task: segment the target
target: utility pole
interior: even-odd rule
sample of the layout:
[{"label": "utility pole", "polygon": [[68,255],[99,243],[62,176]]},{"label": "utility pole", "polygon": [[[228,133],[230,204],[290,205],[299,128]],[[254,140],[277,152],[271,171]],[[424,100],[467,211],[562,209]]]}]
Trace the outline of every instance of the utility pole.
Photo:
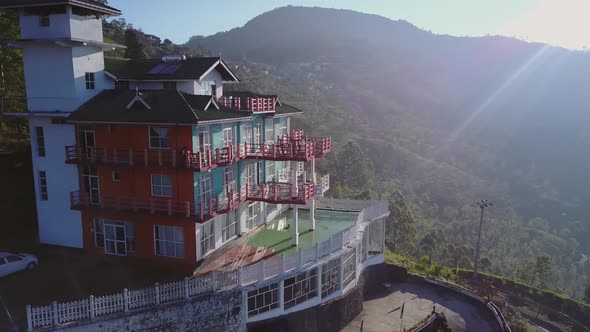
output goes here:
[{"label": "utility pole", "polygon": [[478,269],[480,254],[480,247],[481,237],[483,222],[483,218],[484,210],[486,207],[490,207],[493,205],[490,201],[486,200],[482,200],[477,202],[472,206],[477,206],[479,207],[481,211],[480,216],[480,221],[478,235],[476,250],[476,253],[474,265],[474,273],[473,278],[477,278],[478,273]]}]

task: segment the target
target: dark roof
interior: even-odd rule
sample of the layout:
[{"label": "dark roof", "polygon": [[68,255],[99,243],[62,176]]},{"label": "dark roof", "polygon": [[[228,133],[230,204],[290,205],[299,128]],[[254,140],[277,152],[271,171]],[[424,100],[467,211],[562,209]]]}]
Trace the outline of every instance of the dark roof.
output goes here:
[{"label": "dark roof", "polygon": [[281,105],[277,105],[275,109],[275,113],[276,115],[287,114],[291,114],[302,113],[303,111],[295,107],[282,103]]},{"label": "dark roof", "polygon": [[149,110],[140,101],[136,102],[128,109],[127,107],[136,96],[136,92],[132,90],[104,90],[79,108],[68,117],[69,122],[98,122],[121,123],[151,123],[174,124],[195,124],[202,121],[207,121],[246,117],[250,115],[226,109],[216,109],[212,96],[194,95],[188,94],[175,90],[150,90],[142,91],[139,96],[150,106]]},{"label": "dark roof", "polygon": [[121,11],[115,8],[96,2],[92,0],[0,0],[0,8],[13,8],[32,7],[45,6],[64,5],[68,4],[97,11],[101,13],[116,16],[121,15]]},{"label": "dark roof", "polygon": [[[201,57],[199,58],[188,58],[184,61],[172,62],[164,62],[160,59],[142,60],[134,60],[111,58],[105,58],[105,70],[112,75],[118,80],[200,80],[204,74],[214,68],[219,71],[224,81],[238,81],[237,77],[228,68],[219,57]],[[155,68],[162,68],[163,72],[157,69]]]}]

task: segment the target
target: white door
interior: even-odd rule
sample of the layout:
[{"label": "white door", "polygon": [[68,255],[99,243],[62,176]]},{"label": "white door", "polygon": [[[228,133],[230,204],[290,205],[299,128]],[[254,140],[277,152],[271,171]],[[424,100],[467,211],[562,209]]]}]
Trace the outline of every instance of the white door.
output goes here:
[{"label": "white door", "polygon": [[212,175],[208,174],[207,175],[203,175],[200,177],[199,184],[199,201],[201,204],[201,206],[204,211],[208,211],[209,209],[209,204],[212,197],[212,183],[211,176]]},{"label": "white door", "polygon": [[84,128],[80,130],[80,144],[83,150],[83,151],[88,159],[93,159],[97,156],[94,155],[94,151],[96,146],[95,141],[95,133],[94,129],[90,128]]},{"label": "white door", "polygon": [[247,226],[248,230],[250,230],[257,226],[260,218],[260,206],[259,202],[255,202],[248,205],[248,213]]},{"label": "white door", "polygon": [[254,128],[254,144],[259,147],[262,142],[262,123],[260,120],[256,122]]},{"label": "white door", "polygon": [[242,143],[245,143],[252,144],[252,123],[244,123],[242,126]]},{"label": "white door", "polygon": [[233,166],[229,166],[231,167],[226,167],[224,171],[224,189],[225,197],[229,199],[230,195],[230,193],[236,193],[236,182],[234,168]]},{"label": "white door", "polygon": [[95,167],[89,166],[83,168],[83,182],[85,192],[89,195],[89,204],[94,205],[99,205],[100,201],[99,178]]},{"label": "white door", "polygon": [[203,164],[207,164],[207,153],[211,148],[210,137],[210,133],[207,128],[202,128],[204,129],[199,128],[198,141],[199,151],[201,154],[201,163]]},{"label": "white door", "polygon": [[125,227],[124,223],[104,223],[104,229],[105,235],[104,237],[105,241],[104,246],[106,254],[119,255],[126,255],[127,250],[126,245],[126,236]]},{"label": "white door", "polygon": [[223,132],[222,142],[222,146],[224,147],[228,147],[232,145],[233,143],[233,126],[228,127],[224,128],[223,129],[222,134]]},{"label": "white door", "polygon": [[254,164],[249,164],[245,166],[245,171],[244,180],[245,182],[248,186],[249,190],[253,190],[255,189],[254,182]]}]

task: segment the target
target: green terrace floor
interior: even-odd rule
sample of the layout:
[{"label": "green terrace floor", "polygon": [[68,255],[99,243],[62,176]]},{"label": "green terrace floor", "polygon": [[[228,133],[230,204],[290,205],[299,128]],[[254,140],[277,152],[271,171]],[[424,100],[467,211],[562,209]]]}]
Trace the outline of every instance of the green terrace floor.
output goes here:
[{"label": "green terrace floor", "polygon": [[316,220],[316,229],[312,232],[311,227],[309,210],[305,210],[299,209],[299,247],[292,246],[291,242],[293,222],[293,211],[289,210],[279,215],[253,236],[245,244],[254,247],[264,247],[273,250],[275,254],[286,254],[294,252],[299,248],[305,248],[310,247],[327,240],[333,235],[353,225],[356,221],[359,212],[348,212],[325,210],[316,210],[315,216]]}]

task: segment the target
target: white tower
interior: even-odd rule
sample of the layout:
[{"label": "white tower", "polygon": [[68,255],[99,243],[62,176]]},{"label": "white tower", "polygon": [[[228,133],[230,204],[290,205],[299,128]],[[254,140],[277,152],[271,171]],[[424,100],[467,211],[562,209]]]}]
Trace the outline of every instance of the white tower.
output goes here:
[{"label": "white tower", "polygon": [[23,50],[23,57],[28,111],[26,115],[29,119],[34,177],[39,227],[40,243],[82,248],[83,244],[81,215],[79,211],[70,210],[69,192],[79,189],[78,172],[76,166],[65,164],[65,146],[76,144],[75,126],[65,123],[65,118],[85,102],[106,88],[112,88],[112,83],[104,75],[104,50],[111,50],[119,45],[103,44],[102,17],[121,14],[119,10],[87,0],[67,0],[63,1],[47,0],[5,0],[0,3],[0,8],[12,10],[19,16],[21,38],[8,44]]}]

